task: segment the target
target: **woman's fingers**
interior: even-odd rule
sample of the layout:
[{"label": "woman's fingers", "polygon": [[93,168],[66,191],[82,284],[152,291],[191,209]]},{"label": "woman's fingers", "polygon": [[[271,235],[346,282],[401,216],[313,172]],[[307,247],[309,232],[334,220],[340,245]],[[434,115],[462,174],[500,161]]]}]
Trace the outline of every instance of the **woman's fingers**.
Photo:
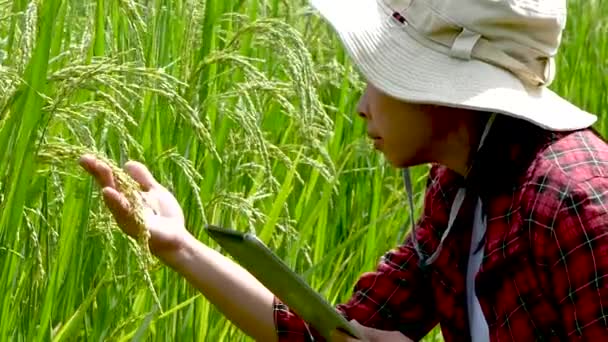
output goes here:
[{"label": "woman's fingers", "polygon": [[411,342],[413,341],[402,334],[398,331],[390,331],[380,330],[368,327],[362,325],[357,321],[353,319],[349,321],[352,326],[362,334],[363,340],[359,340],[351,337],[344,333],[336,330],[337,331],[332,332],[332,341],[341,342],[353,342],[357,341],[372,342],[381,342],[385,341],[400,342]]},{"label": "woman's fingers", "polygon": [[[101,187],[103,188],[107,187],[116,188],[115,182],[111,168],[104,162],[92,155],[86,154],[81,157],[79,162],[81,166],[93,176]],[[153,188],[158,187],[158,183],[144,164],[134,161],[128,161],[124,167],[126,171],[135,181],[139,183],[143,191],[148,191]]]},{"label": "woman's fingers", "polygon": [[127,199],[120,193],[114,189],[109,187],[107,187],[102,189],[104,200],[109,208],[110,208],[112,212],[122,217],[128,216],[130,212],[130,205]]},{"label": "woman's fingers", "polygon": [[99,185],[103,188],[109,187],[111,188],[115,188],[115,184],[113,174],[110,168],[107,164],[91,155],[83,155],[80,159],[80,165],[94,177]]},{"label": "woman's fingers", "polygon": [[129,222],[132,218],[130,205],[127,199],[120,193],[114,189],[109,187],[106,187],[102,190],[104,201],[112,213],[114,217],[119,225],[123,226],[123,229],[128,229]]},{"label": "woman's fingers", "polygon": [[125,170],[135,181],[139,183],[143,191],[148,191],[153,188],[158,187],[158,183],[155,179],[152,174],[147,168],[144,164],[134,161],[130,161],[125,164]]},{"label": "woman's fingers", "polygon": [[353,338],[342,332],[337,330],[333,330],[330,337],[330,342],[360,342],[360,340]]},{"label": "woman's fingers", "polygon": [[360,332],[363,337],[363,341],[356,338],[352,337],[346,333],[336,329],[331,334],[331,338],[330,338],[332,342],[368,342],[367,337],[366,331],[366,327],[360,325],[355,319],[348,321],[354,328]]}]

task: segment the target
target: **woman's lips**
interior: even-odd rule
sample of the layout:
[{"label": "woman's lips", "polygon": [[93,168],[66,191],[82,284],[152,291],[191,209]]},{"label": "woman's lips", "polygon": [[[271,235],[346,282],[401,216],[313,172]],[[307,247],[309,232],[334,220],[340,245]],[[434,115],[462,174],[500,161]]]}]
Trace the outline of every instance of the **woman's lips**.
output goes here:
[{"label": "woman's lips", "polygon": [[378,137],[373,137],[372,139],[373,139],[374,146],[377,150],[378,149],[381,147],[382,143],[382,138]]}]

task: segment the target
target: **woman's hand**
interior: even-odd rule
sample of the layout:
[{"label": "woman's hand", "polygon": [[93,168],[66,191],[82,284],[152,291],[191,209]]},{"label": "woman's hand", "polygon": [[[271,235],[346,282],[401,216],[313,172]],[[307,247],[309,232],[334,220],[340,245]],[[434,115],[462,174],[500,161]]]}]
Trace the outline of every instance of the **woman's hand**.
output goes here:
[{"label": "woman's hand", "polygon": [[[145,165],[134,161],[128,161],[124,167],[126,171],[140,186],[144,209],[144,223],[146,228],[150,233],[149,247],[152,253],[160,257],[179,250],[190,234],[185,228],[183,212],[177,200],[168,190],[157,182]],[[136,238],[139,230],[131,210],[131,206],[124,194],[120,192],[116,185],[113,173],[107,164],[91,155],[83,155],[80,160],[80,165],[95,178],[102,190],[104,201],[121,229],[127,234]]]},{"label": "woman's hand", "polygon": [[[360,332],[363,337],[362,341],[369,342],[412,342],[412,340],[406,337],[398,331],[389,331],[379,330],[367,327],[360,324],[355,320],[351,320],[350,323]],[[330,341],[333,342],[356,342],[361,341],[346,334],[340,331],[336,330],[332,334]]]},{"label": "woman's hand", "polygon": [[[149,244],[150,250],[168,266],[186,278],[208,300],[230,320],[247,334],[260,341],[271,341],[276,339],[273,317],[273,303],[274,295],[253,276],[235,262],[200,242],[185,229],[183,212],[174,196],[156,181],[144,164],[130,161],[124,167],[127,173],[140,185],[145,208],[144,223],[150,234]],[[121,229],[128,235],[136,237],[140,229],[131,213],[130,206],[124,194],[117,189],[114,175],[107,164],[91,155],[81,156],[80,165],[96,179],[102,189],[104,200]]]}]

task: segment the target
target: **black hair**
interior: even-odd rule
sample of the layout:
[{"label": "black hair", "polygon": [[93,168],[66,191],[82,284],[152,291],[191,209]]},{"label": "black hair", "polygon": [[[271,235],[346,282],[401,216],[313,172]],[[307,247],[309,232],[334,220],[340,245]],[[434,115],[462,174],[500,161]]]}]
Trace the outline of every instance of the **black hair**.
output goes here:
[{"label": "black hair", "polygon": [[538,153],[559,137],[560,133],[547,130],[530,122],[512,117],[498,114],[481,149],[473,156],[471,170],[467,179],[471,186],[481,194],[489,195],[497,192],[512,191],[514,186],[518,183],[519,178],[523,176]]}]

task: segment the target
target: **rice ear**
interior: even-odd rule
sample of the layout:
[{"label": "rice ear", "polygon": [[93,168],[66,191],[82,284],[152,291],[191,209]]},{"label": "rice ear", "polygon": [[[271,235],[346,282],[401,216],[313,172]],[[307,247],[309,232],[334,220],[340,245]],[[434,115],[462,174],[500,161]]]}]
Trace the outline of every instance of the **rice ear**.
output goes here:
[{"label": "rice ear", "polygon": [[150,251],[149,246],[150,233],[145,225],[144,218],[144,211],[141,198],[139,192],[141,190],[139,184],[112,160],[106,157],[101,153],[83,146],[73,145],[68,143],[61,139],[53,139],[52,141],[42,145],[38,155],[39,163],[49,165],[60,169],[69,170],[73,168],[74,162],[78,160],[83,154],[89,154],[94,156],[108,165],[113,173],[116,186],[129,202],[133,217],[139,230],[135,242],[130,244],[143,274],[144,279],[158,306],[162,310],[162,306],[153,285],[149,270],[156,263]]}]

